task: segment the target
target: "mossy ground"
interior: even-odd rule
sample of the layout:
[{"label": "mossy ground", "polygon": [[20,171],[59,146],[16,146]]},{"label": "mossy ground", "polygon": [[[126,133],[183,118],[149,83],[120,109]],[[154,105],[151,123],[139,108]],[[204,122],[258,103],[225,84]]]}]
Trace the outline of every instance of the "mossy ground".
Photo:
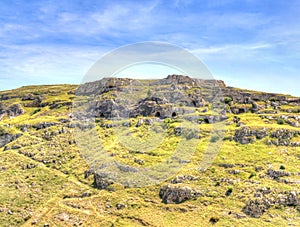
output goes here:
[{"label": "mossy ground", "polygon": [[[75,96],[68,92],[73,91],[77,87],[70,85],[58,85],[54,86],[31,86],[9,91],[1,92],[0,95],[17,96],[1,102],[5,105],[20,103],[24,108],[25,114],[12,118],[5,117],[0,121],[0,125],[5,131],[13,134],[22,133],[23,135],[0,150],[0,226],[29,226],[33,225],[40,226],[47,224],[51,226],[207,226],[212,225],[211,218],[218,220],[214,226],[300,226],[300,212],[293,207],[273,207],[259,218],[250,218],[241,211],[247,202],[253,195],[257,188],[266,187],[279,191],[300,190],[300,185],[280,183],[266,176],[267,168],[279,169],[282,164],[286,170],[294,175],[285,178],[300,182],[300,147],[266,145],[266,139],[258,140],[250,144],[242,145],[234,141],[224,140],[221,148],[213,163],[205,172],[201,172],[200,168],[203,155],[210,140],[209,135],[211,124],[200,124],[200,130],[201,140],[191,158],[191,162],[186,164],[177,175],[191,175],[199,178],[195,180],[191,180],[175,186],[183,185],[194,188],[202,192],[204,196],[178,204],[164,204],[158,196],[161,185],[170,184],[171,177],[161,184],[138,188],[127,188],[115,182],[108,190],[98,190],[94,188],[92,176],[84,179],[84,172],[90,168],[81,156],[78,147],[74,143],[73,128],[67,128],[65,132],[60,132],[65,125],[59,119],[67,119],[72,109],[66,106],[50,109],[48,105],[44,107],[24,107],[27,101],[21,101],[21,96],[31,94],[44,96],[43,102],[68,102]],[[104,146],[120,162],[137,167],[138,163],[134,162],[135,158],[144,160],[144,166],[150,166],[163,161],[169,156],[176,145],[179,138],[173,135],[166,138],[162,145],[155,150],[143,153],[133,149],[127,149],[117,142],[115,135],[122,135],[129,132],[138,140],[147,140],[150,135],[146,126],[135,127],[136,119],[132,119],[134,125],[125,131],[117,132],[112,129],[103,128],[98,124],[97,129]],[[253,112],[238,115],[246,126],[259,128],[264,127],[268,130],[281,128],[298,129],[286,124],[280,125],[275,122],[266,122]],[[54,122],[58,124],[38,131],[30,126],[26,132],[21,131],[21,125],[34,125],[41,122]],[[228,115],[225,138],[232,136],[238,127],[233,123],[233,115]],[[180,123],[173,120],[167,124],[167,133],[171,132]],[[225,164],[234,164],[233,168],[225,168],[221,166]],[[238,174],[230,174],[229,169],[239,170]],[[232,192],[229,196],[225,193],[230,187]],[[285,109],[296,107],[285,105]],[[260,167],[258,172],[254,167]],[[125,205],[120,208],[118,204]],[[300,137],[294,139],[300,141]]]}]

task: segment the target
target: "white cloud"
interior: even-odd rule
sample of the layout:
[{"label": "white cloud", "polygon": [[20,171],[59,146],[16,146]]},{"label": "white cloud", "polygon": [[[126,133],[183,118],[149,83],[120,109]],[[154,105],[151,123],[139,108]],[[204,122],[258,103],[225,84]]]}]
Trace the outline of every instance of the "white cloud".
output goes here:
[{"label": "white cloud", "polygon": [[214,46],[199,48],[190,51],[194,54],[203,57],[218,58],[235,59],[237,60],[247,58],[252,61],[257,59],[258,56],[261,52],[269,49],[269,50],[273,48],[273,44],[263,43],[250,43],[245,44],[235,44],[219,46]]},{"label": "white cloud", "polygon": [[[92,65],[94,63],[108,50],[98,48],[84,47],[76,48],[72,47],[52,46],[22,45],[24,46],[11,45],[4,47],[10,50],[6,52],[6,55],[0,58],[0,65],[2,66],[0,72],[3,75],[8,75],[16,81],[30,82],[42,84],[67,82],[72,83],[79,83],[85,74]],[[6,85],[2,83],[2,87]]]},{"label": "white cloud", "polygon": [[58,24],[51,24],[53,31],[60,33],[77,34],[85,36],[90,36],[97,35],[101,36],[106,35],[110,35],[114,36],[123,35],[132,31],[142,30],[146,27],[151,27],[151,25],[160,22],[153,19],[152,11],[157,5],[159,1],[152,1],[154,2],[140,3],[136,3],[110,4],[99,10],[89,11],[83,14],[82,12],[71,12],[73,13],[59,12],[57,14],[58,20]]}]

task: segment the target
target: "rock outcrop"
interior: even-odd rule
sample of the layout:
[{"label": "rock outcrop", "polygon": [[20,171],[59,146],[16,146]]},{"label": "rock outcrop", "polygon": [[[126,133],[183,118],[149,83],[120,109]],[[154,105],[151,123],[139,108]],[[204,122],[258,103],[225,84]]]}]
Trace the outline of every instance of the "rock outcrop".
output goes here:
[{"label": "rock outcrop", "polygon": [[276,192],[269,189],[260,189],[254,194],[254,198],[249,200],[245,207],[243,208],[243,212],[247,215],[254,218],[258,218],[262,216],[266,211],[272,207],[277,206],[290,206],[299,208],[300,204],[299,196],[299,192],[293,191],[287,191],[276,193]]},{"label": "rock outcrop", "polygon": [[300,144],[299,142],[295,142],[291,141],[293,138],[299,135],[300,135],[300,133],[299,131],[295,131],[287,129],[279,129],[277,130],[272,132],[270,136],[271,140],[271,143],[277,146],[300,146]]},{"label": "rock outcrop", "polygon": [[[259,113],[268,107],[272,107],[275,112],[280,106],[292,102],[300,105],[300,99],[290,97],[271,93],[255,92],[248,91],[227,87],[223,81],[215,80],[203,80],[181,75],[168,75],[165,79],[157,80],[149,80],[149,90],[146,98],[138,99],[136,97],[145,97],[144,92],[145,83],[138,80],[123,78],[104,78],[98,81],[85,83],[79,86],[76,92],[76,96],[87,95],[98,101],[91,102],[87,110],[91,116],[109,118],[147,116],[155,116],[163,118],[186,114],[192,110],[188,107],[202,108],[213,102],[215,103],[222,102],[228,106],[225,111],[225,106],[222,107],[221,112],[226,113],[242,114],[248,112]],[[257,103],[264,101],[265,105]],[[294,124],[298,127],[297,123],[290,122]],[[105,98],[101,96],[105,94]]]},{"label": "rock outcrop", "polygon": [[25,113],[25,112],[21,105],[19,104],[14,104],[8,107],[6,107],[0,103],[0,120],[3,116],[7,115],[5,116],[12,117],[16,117],[24,113]]},{"label": "rock outcrop", "polygon": [[259,129],[251,129],[247,127],[242,127],[241,129],[237,129],[234,136],[234,140],[242,144],[246,144],[254,142],[257,139],[261,139],[267,136],[268,134],[266,129],[265,128]]}]

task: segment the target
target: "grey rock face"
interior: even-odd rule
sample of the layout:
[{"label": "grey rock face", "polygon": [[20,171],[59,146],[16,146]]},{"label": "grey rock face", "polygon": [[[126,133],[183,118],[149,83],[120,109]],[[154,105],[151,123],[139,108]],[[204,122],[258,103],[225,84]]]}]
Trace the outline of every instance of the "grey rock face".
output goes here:
[{"label": "grey rock face", "polygon": [[42,107],[43,105],[41,104],[44,97],[40,95],[36,95],[31,94],[21,97],[21,100],[24,101],[29,101],[31,102],[26,102],[24,105],[27,107]]},{"label": "grey rock face", "polygon": [[132,79],[124,78],[104,78],[101,80],[93,82],[89,82],[81,85],[77,88],[76,93],[78,95],[87,95],[94,94],[94,95],[108,92],[109,91],[115,90],[119,90],[124,86],[132,85],[133,81]]},{"label": "grey rock face", "polygon": [[[212,80],[200,80],[180,75],[169,75],[166,79],[149,81],[148,85],[141,81],[123,78],[105,78],[101,80],[80,85],[77,90],[76,95],[89,95],[91,99],[97,100],[85,104],[87,108],[85,114],[96,117],[112,118],[125,117],[150,116],[162,118],[173,117],[180,115],[192,113],[194,110],[189,107],[202,107],[208,105],[208,101],[212,98],[218,86],[226,87],[223,82]],[[202,87],[206,89],[204,95],[200,92]],[[145,94],[145,85],[149,86],[149,90]],[[78,104],[80,105],[80,100]]]},{"label": "grey rock face", "polygon": [[14,135],[6,133],[2,135],[0,135],[0,148],[11,142],[15,140],[23,134],[16,134]]},{"label": "grey rock face", "polygon": [[51,122],[41,122],[37,124],[32,126],[34,128],[38,130],[54,126],[58,124],[59,123]]},{"label": "grey rock face", "polygon": [[5,115],[7,115],[9,117],[16,117],[24,113],[26,112],[24,110],[20,104],[14,104],[8,107],[3,106],[0,102],[0,119]]}]

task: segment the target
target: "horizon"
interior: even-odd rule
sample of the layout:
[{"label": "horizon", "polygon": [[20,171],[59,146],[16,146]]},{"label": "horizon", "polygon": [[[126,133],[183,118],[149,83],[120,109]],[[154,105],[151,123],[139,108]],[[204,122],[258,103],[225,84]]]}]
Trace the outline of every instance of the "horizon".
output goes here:
[{"label": "horizon", "polygon": [[104,55],[117,48],[134,43],[154,40],[170,43],[181,47],[198,57],[207,67],[215,79],[225,81],[229,86],[272,93],[287,94],[300,97],[300,92],[297,82],[300,78],[300,69],[298,65],[300,58],[300,26],[298,13],[300,9],[300,2],[295,0],[287,2],[282,0],[276,1],[266,1],[252,0],[240,1],[232,0],[209,2],[211,1],[175,0],[169,2],[154,0],[141,3],[137,1],[95,1],[83,2],[78,0],[70,2],[65,0],[14,2],[4,0],[0,2],[0,22],[2,29],[0,33],[0,90],[8,90],[27,85],[62,84],[79,84],[90,67]]},{"label": "horizon", "polygon": [[[292,94],[286,93],[282,93],[270,92],[259,90],[252,90],[247,88],[231,86],[231,85],[226,83],[226,81],[213,78],[214,79],[201,79],[204,80],[214,80],[221,81],[225,83],[226,87],[231,88],[235,88],[240,89],[246,91],[255,92],[259,92],[273,94],[282,95],[286,95],[294,97],[300,97]],[[0,92],[15,90],[25,87],[29,87],[36,86],[36,87],[41,86],[60,86],[65,85],[78,86],[81,84],[85,84],[83,83],[76,84],[64,83],[52,84],[48,83],[50,84],[39,84],[23,85],[15,88],[4,90],[0,90]],[[152,79],[146,78],[134,78],[127,76],[113,76],[103,77],[101,80],[107,78],[122,78],[126,79],[145,80],[158,80],[167,78],[167,76],[172,75],[174,75],[175,74],[169,74],[162,78],[150,78]],[[176,74],[175,75],[186,76],[188,75]],[[197,78],[191,77],[189,78],[196,79],[200,79],[202,78]],[[96,81],[89,81],[91,82],[95,82],[100,80],[94,80]],[[87,83],[89,82],[84,82]]]}]

